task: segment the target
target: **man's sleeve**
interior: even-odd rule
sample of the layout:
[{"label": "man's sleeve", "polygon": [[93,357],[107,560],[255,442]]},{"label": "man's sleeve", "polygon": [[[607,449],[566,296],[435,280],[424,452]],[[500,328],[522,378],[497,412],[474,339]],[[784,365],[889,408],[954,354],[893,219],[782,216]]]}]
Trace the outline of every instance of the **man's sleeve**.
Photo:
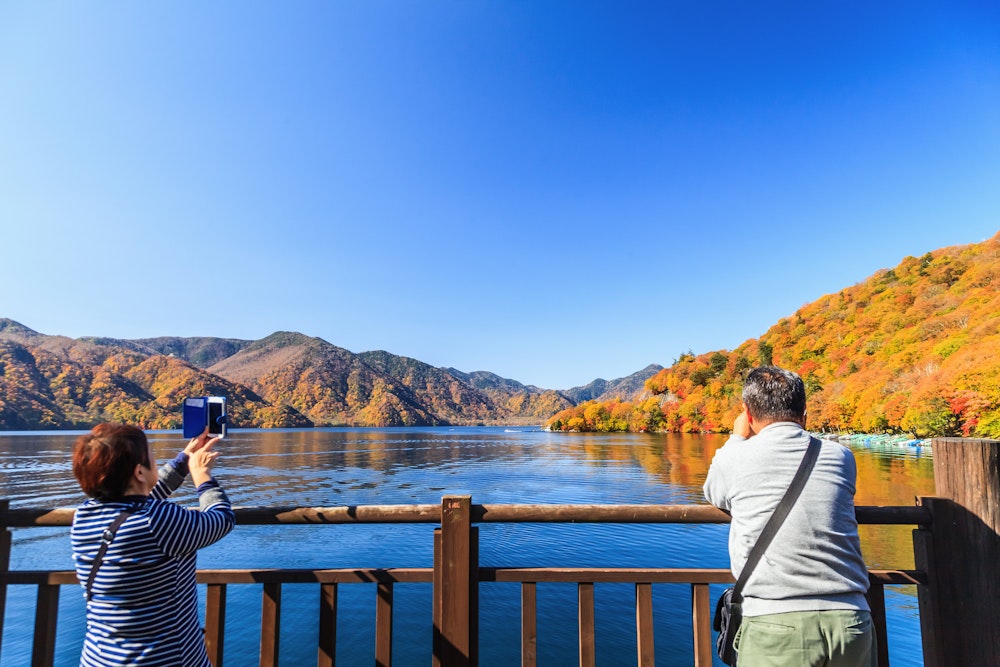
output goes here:
[{"label": "man's sleeve", "polygon": [[706,499],[711,504],[728,511],[731,507],[729,485],[726,476],[726,459],[729,452],[726,448],[734,441],[744,439],[737,436],[732,436],[723,447],[716,451],[709,469],[703,488],[703,492]]}]

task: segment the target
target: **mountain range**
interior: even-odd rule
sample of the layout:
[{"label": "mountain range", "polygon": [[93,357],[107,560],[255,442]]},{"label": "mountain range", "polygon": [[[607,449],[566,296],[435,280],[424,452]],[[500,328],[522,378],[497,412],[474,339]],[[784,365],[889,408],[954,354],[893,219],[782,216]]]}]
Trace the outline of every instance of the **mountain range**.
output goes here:
[{"label": "mountain range", "polygon": [[418,360],[380,351],[355,353],[318,338],[292,332],[278,332],[257,341],[206,337],[164,337],[130,340],[99,337],[72,338],[43,334],[11,319],[0,319],[0,430],[57,429],[87,428],[100,421],[119,421],[156,429],[180,428],[180,406],[185,396],[226,395],[230,420],[236,427],[390,426],[503,424],[516,425],[539,424],[556,412],[589,399],[626,399],[643,390],[644,382],[663,368],[653,364],[627,377],[611,381],[599,379],[586,386],[559,391],[527,385],[483,371],[465,373],[453,368],[437,368]]}]

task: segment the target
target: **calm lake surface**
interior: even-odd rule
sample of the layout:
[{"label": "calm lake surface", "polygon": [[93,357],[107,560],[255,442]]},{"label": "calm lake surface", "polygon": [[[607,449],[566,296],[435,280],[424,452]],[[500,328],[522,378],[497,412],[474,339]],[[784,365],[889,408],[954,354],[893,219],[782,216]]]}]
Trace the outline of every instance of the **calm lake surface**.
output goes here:
[{"label": "calm lake surface", "polygon": [[[252,430],[233,431],[221,445],[216,474],[236,506],[283,505],[311,506],[438,503],[445,494],[471,494],[473,503],[617,503],[700,504],[707,467],[725,435],[552,434],[532,428],[469,428]],[[480,526],[480,561],[483,566],[728,567],[727,525],[485,525]],[[432,567],[432,525],[237,526],[227,538],[198,554],[200,568],[292,567]],[[84,499],[71,474],[70,451],[77,432],[0,434],[0,492],[15,507],[75,506]],[[854,449],[859,468],[857,505],[912,505],[915,496],[934,494],[930,448],[858,448]],[[483,666],[520,664],[520,601],[518,584],[481,584],[480,653]],[[595,586],[598,665],[636,665],[633,586],[607,584]],[[577,665],[575,584],[538,584],[539,665]],[[431,585],[396,585],[393,655],[395,665],[429,665],[431,658]],[[375,589],[368,585],[343,585],[339,590],[338,665],[373,665]],[[692,662],[689,585],[654,585],[657,664],[686,665]],[[315,665],[318,586],[291,585],[283,587],[281,661],[285,666]],[[231,667],[257,664],[261,587],[232,585],[228,592],[225,661]],[[890,656],[894,666],[922,665],[915,591],[912,587],[886,587]],[[73,569],[67,529],[14,529],[11,569]],[[29,665],[36,588],[17,585],[8,590],[0,667]],[[874,568],[913,568],[911,527],[861,526],[862,545],[867,565]],[[77,665],[82,640],[84,608],[81,589],[67,586],[61,590],[56,666]],[[158,461],[170,460],[185,444],[177,431],[149,433]],[[197,503],[189,481],[173,497],[182,504]],[[713,601],[723,588],[712,587]]]}]

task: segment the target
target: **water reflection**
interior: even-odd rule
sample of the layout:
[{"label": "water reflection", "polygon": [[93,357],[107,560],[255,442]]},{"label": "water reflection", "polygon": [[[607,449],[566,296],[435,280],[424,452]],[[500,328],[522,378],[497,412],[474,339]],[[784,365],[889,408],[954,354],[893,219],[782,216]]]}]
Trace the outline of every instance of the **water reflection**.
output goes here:
[{"label": "water reflection", "polygon": [[[680,434],[554,434],[534,429],[467,428],[427,429],[335,429],[235,431],[219,447],[222,455],[216,471],[237,505],[292,505],[317,506],[357,504],[436,503],[444,493],[470,493],[478,503],[702,503],[701,488],[714,452],[725,443],[725,436]],[[61,433],[0,436],[0,492],[15,506],[67,506],[83,500],[71,473],[70,453],[75,434]],[[856,502],[861,505],[912,505],[916,496],[933,494],[933,465],[928,451],[903,447],[881,448],[855,448],[858,471]],[[862,526],[862,550],[870,566],[913,567],[910,527]],[[184,444],[176,432],[155,432],[150,435],[158,459],[169,459]],[[182,503],[195,499],[188,484],[177,494]]]}]

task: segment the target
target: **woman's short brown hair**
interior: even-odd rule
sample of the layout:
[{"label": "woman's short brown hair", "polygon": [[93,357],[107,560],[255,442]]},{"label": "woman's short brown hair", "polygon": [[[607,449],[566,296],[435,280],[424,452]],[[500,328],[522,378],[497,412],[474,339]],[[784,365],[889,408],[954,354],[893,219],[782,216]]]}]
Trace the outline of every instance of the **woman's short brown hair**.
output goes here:
[{"label": "woman's short brown hair", "polygon": [[93,498],[104,500],[123,497],[137,465],[150,466],[148,442],[145,433],[137,427],[122,424],[102,423],[94,427],[88,434],[80,436],[74,444],[73,457],[73,473],[85,494]]}]

